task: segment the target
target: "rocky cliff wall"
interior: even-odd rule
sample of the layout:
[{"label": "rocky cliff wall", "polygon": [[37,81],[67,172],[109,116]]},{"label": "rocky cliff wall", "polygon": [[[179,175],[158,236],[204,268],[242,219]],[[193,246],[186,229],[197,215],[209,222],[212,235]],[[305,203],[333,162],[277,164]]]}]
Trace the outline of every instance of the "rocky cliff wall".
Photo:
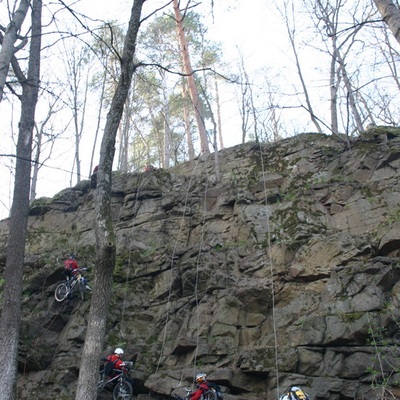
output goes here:
[{"label": "rocky cliff wall", "polygon": [[[136,359],[134,378],[137,398],[166,398],[171,392],[182,393],[180,388],[191,385],[195,372],[207,372],[210,379],[222,385],[226,400],[275,398],[290,385],[302,386],[314,399],[376,399],[384,388],[398,396],[400,358],[398,351],[400,217],[400,138],[398,129],[376,128],[352,142],[331,136],[305,134],[273,144],[246,144],[218,152],[220,176],[215,173],[215,155],[170,169],[128,174],[114,173],[112,203],[117,239],[117,263],[104,353],[116,346],[124,347],[127,359]],[[90,294],[83,301],[75,298],[60,304],[54,301],[54,290],[62,271],[62,260],[74,251],[82,265],[90,268],[89,277],[95,272],[95,241],[93,228],[95,192],[89,190],[89,182],[82,182],[76,187],[62,191],[53,198],[36,200],[30,211],[24,282],[23,319],[19,359],[19,399],[73,399],[81,351],[84,342]],[[0,264],[4,267],[8,220],[0,221]],[[109,392],[98,396],[110,399]]]}]

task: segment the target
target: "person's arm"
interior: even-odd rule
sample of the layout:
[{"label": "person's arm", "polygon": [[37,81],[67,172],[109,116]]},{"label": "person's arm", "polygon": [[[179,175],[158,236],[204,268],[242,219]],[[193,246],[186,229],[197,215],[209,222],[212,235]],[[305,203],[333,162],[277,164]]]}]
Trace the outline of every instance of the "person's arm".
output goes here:
[{"label": "person's arm", "polygon": [[190,395],[190,399],[192,400],[196,400],[200,399],[200,398],[202,394],[202,390],[200,388],[194,392],[193,391]]}]

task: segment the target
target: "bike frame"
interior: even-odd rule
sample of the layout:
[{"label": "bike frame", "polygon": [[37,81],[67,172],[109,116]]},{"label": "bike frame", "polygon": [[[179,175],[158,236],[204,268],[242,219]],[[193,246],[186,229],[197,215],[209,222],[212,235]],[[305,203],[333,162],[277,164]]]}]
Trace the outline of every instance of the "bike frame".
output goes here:
[{"label": "bike frame", "polygon": [[[84,293],[86,292],[86,281],[81,272],[87,270],[86,268],[76,270],[78,274],[71,276],[67,276],[65,281],[59,284],[56,288],[56,295],[55,293],[56,300],[60,302],[64,300],[78,289],[80,292],[80,296],[83,301],[84,297]],[[57,295],[59,286],[64,286],[66,292],[64,298],[58,298]]]},{"label": "bike frame", "polygon": [[119,382],[123,380],[124,372],[120,370],[112,370],[118,373],[117,375],[112,378],[108,380],[105,380],[104,370],[99,373],[102,374],[102,380],[99,382],[98,387],[102,389],[103,388],[107,385],[114,382]]},{"label": "bike frame", "polygon": [[100,374],[102,377],[101,381],[98,384],[98,388],[103,389],[107,384],[115,382],[115,383],[120,382],[124,380],[127,373],[129,371],[133,364],[133,362],[125,362],[127,369],[126,371],[118,369],[113,369],[113,372],[117,374],[117,375],[108,380],[105,381],[104,367],[100,372]]}]

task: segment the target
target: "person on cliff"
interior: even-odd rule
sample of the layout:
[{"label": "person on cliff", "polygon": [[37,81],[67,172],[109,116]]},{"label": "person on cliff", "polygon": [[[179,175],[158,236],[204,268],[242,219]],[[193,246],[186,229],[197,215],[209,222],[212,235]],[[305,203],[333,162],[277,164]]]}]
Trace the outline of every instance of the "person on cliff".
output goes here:
[{"label": "person on cliff", "polygon": [[[119,371],[127,372],[126,371],[126,365],[122,358],[124,351],[122,348],[116,348],[112,354],[106,357],[106,362],[104,366],[104,372],[106,376],[110,379],[114,377],[115,376],[119,375]],[[124,376],[126,380],[133,384],[133,381],[128,376]]]},{"label": "person on cliff", "polygon": [[297,386],[293,386],[288,392],[281,396],[279,400],[309,400],[309,395],[302,390],[298,387]]},{"label": "person on cliff", "polygon": [[[76,260],[76,256],[73,254],[65,261],[64,262],[64,269],[66,274],[68,278],[72,278],[79,275],[79,266]],[[83,277],[86,289],[90,291],[93,290],[88,286],[88,281],[85,277],[84,279]]]},{"label": "person on cliff", "polygon": [[114,350],[114,353],[109,355],[106,359],[106,363],[104,367],[104,371],[107,376],[113,376],[115,372],[114,369],[117,370],[123,371],[125,367],[125,363],[122,359],[124,352],[125,351],[118,347]]},{"label": "person on cliff", "polygon": [[97,186],[97,175],[99,166],[97,165],[94,169],[92,174],[91,176],[91,180],[90,187],[91,189],[95,189]]},{"label": "person on cliff", "polygon": [[190,396],[190,400],[199,400],[205,392],[209,390],[210,389],[210,385],[209,384],[206,380],[206,374],[202,373],[201,373],[196,376],[196,378],[197,390],[191,393]]},{"label": "person on cliff", "polygon": [[145,172],[154,171],[155,171],[155,167],[154,166],[150,164],[146,164],[144,170]]}]

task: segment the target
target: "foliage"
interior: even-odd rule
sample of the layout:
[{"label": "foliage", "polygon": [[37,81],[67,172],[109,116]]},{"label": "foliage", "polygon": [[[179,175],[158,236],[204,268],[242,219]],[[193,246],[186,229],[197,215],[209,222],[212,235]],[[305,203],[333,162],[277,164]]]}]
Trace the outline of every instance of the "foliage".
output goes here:
[{"label": "foliage", "polygon": [[400,387],[400,342],[397,333],[400,327],[400,318],[392,316],[393,323],[391,327],[372,326],[371,321],[368,331],[370,344],[375,350],[371,363],[367,370],[371,377],[371,388],[375,390],[379,393],[382,400],[388,398],[393,398],[392,388],[396,387]]}]

